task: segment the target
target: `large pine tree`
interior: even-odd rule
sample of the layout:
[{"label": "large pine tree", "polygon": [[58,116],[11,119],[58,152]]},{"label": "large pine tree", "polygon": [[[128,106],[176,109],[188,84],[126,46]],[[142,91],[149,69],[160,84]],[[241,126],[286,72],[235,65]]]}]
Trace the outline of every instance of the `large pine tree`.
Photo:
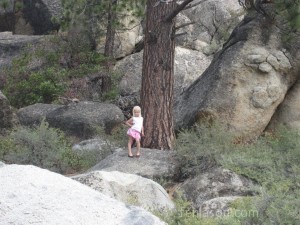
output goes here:
[{"label": "large pine tree", "polygon": [[179,6],[175,0],[147,0],[146,24],[144,46],[141,97],[141,103],[143,111],[145,132],[145,137],[143,143],[144,147],[160,149],[173,149],[174,133],[173,110],[173,95],[174,73],[175,34],[175,16],[188,5],[188,4],[194,0],[185,0]]}]

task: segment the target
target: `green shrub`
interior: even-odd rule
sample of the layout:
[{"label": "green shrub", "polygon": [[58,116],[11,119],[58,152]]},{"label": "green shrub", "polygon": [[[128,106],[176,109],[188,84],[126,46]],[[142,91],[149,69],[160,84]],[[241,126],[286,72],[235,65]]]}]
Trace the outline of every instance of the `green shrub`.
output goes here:
[{"label": "green shrub", "polygon": [[239,217],[233,216],[239,214],[231,211],[231,212],[227,214],[221,215],[217,217],[208,217],[205,213],[193,209],[191,202],[185,200],[181,197],[179,197],[174,200],[176,208],[173,210],[163,212],[159,212],[155,211],[154,214],[170,225],[242,225]]},{"label": "green shrub", "polygon": [[13,75],[9,78],[6,86],[4,90],[12,105],[19,108],[25,106],[40,102],[41,103],[51,103],[59,95],[63,93],[65,88],[63,80],[66,71],[55,68],[48,68],[43,71],[33,72],[25,75],[26,79],[23,77],[17,77]]},{"label": "green shrub", "polygon": [[[267,133],[251,143],[233,144],[233,137],[215,126],[209,127],[196,126],[193,130],[180,132],[177,143],[177,154],[180,162],[182,175],[186,177],[197,174],[208,167],[211,161],[205,161],[206,158],[213,161],[217,164],[254,180],[257,186],[256,192],[258,196],[243,198],[231,204],[231,213],[227,216],[213,219],[211,224],[271,224],[300,224],[300,185],[300,135],[298,131],[282,127],[273,133]],[[248,212],[254,212],[241,217],[237,212],[244,210]],[[184,222],[176,223],[172,222],[171,224],[189,224]],[[202,222],[198,224],[206,224]]]},{"label": "green shrub", "polygon": [[115,127],[111,132],[110,134],[107,133],[103,127],[95,127],[97,135],[94,137],[103,140],[102,151],[103,156],[99,156],[103,159],[106,156],[114,152],[115,149],[120,148],[127,148],[128,138],[127,134],[126,133],[128,128],[125,125],[121,124],[120,125]]},{"label": "green shrub", "polygon": [[120,93],[119,86],[119,84],[122,78],[122,74],[120,73],[115,72],[110,74],[111,78],[111,86],[110,90],[103,93],[103,95],[102,99],[108,101],[112,101],[116,100]]},{"label": "green shrub", "polygon": [[210,126],[204,125],[198,125],[194,126],[191,130],[185,130],[180,132],[176,141],[176,154],[179,162],[178,167],[181,178],[185,178],[196,175],[206,170],[219,164],[219,161],[222,153],[230,151],[235,147],[232,143],[232,135],[224,130],[220,125],[214,124]]},{"label": "green shrub", "polygon": [[180,197],[176,198],[178,199],[174,199],[175,204],[176,208],[174,210],[166,211],[161,212],[155,211],[153,213],[168,224],[171,225],[194,225],[203,224],[212,225],[215,223],[203,223],[204,221],[197,214],[192,208],[191,203],[187,201]]},{"label": "green shrub", "polygon": [[49,127],[48,123],[43,121],[40,125],[32,128],[22,127],[15,131],[14,131],[7,137],[0,139],[0,159],[7,163],[30,164],[56,172],[65,173],[71,170],[76,171],[86,169],[90,164],[88,159],[75,154],[71,149],[70,145],[66,139],[65,135],[60,130]]},{"label": "green shrub", "polygon": [[[57,35],[47,41],[43,42],[43,45],[29,46],[20,57],[14,59],[12,67],[8,67],[1,71],[1,80],[5,80],[4,93],[14,107],[18,108],[37,103],[51,103],[57,100],[58,97],[67,94],[72,85],[71,79],[82,78],[87,75],[101,72],[103,63],[106,59],[103,55],[91,50],[90,46],[78,35],[66,37],[62,35]],[[76,96],[65,96],[73,98],[75,97],[80,98],[86,95],[77,92],[89,92],[87,84],[75,93],[71,92]],[[106,99],[114,99],[118,93],[117,88],[113,80],[113,90],[108,92]],[[37,67],[35,69],[35,63],[37,63]]]},{"label": "green shrub", "polygon": [[1,137],[0,140],[0,160],[4,160],[9,163],[11,162],[7,159],[5,159],[7,156],[13,152],[14,154],[18,153],[15,151],[18,149],[15,143],[12,138]]},{"label": "green shrub", "polygon": [[[275,133],[261,137],[255,142],[249,145],[240,146],[234,151],[229,152],[222,156],[221,163],[226,167],[238,173],[253,179],[262,187],[258,190],[259,195],[254,199],[252,206],[258,211],[259,216],[254,224],[300,224],[300,214],[299,210],[300,206],[300,193],[299,189],[300,179],[299,175],[300,169],[299,165],[300,159],[299,155],[300,143],[300,138],[299,131],[296,131],[282,127]],[[254,219],[245,218],[245,223]]]}]

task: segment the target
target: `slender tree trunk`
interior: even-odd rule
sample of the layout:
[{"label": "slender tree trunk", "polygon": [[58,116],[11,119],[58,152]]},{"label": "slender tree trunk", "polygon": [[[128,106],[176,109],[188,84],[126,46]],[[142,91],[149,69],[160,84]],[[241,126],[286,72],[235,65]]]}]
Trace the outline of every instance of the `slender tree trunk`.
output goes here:
[{"label": "slender tree trunk", "polygon": [[114,44],[115,34],[116,33],[115,30],[114,23],[116,19],[116,13],[114,9],[113,11],[113,8],[116,3],[116,1],[115,1],[109,5],[108,14],[106,34],[106,38],[104,55],[107,57],[113,57]]},{"label": "slender tree trunk", "polygon": [[117,1],[113,1],[109,6],[107,30],[106,36],[105,47],[104,55],[108,58],[106,61],[106,68],[107,72],[105,76],[102,79],[102,91],[105,92],[110,90],[111,88],[111,82],[110,71],[112,66],[112,62],[114,46],[115,35],[116,31],[115,30],[114,23],[116,19],[116,12],[113,8],[116,3],[117,5]]},{"label": "slender tree trunk", "polygon": [[141,104],[143,112],[145,133],[145,137],[143,141],[143,147],[162,149],[172,149],[173,145],[174,137],[173,112],[173,94],[174,72],[174,61],[175,43],[174,39],[175,27],[175,23],[174,19],[165,21],[165,16],[174,10],[176,6],[175,1],[171,2],[168,4],[162,2],[156,6],[157,0],[148,0],[147,5],[146,26],[143,61],[141,99]]}]

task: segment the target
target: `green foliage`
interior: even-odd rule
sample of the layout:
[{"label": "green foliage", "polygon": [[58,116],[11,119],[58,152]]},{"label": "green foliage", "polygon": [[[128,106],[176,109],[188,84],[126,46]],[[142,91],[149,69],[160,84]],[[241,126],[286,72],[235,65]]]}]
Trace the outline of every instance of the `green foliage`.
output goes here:
[{"label": "green foliage", "polygon": [[0,0],[0,8],[5,9],[3,10],[7,11],[11,5],[11,8],[13,8],[12,6],[14,5],[14,10],[17,11],[21,10],[23,7],[23,3],[19,1],[15,0]]},{"label": "green foliage", "polygon": [[72,152],[70,145],[66,139],[64,134],[60,130],[49,127],[48,123],[43,121],[40,125],[32,128],[21,127],[17,130],[12,132],[9,136],[0,138],[0,159],[7,163],[30,164],[57,172],[64,173],[71,169],[76,170],[86,169],[88,159],[79,156]]},{"label": "green foliage", "polygon": [[222,164],[226,167],[238,173],[251,178],[256,181],[262,186],[259,197],[256,200],[254,204],[259,213],[258,224],[296,224],[300,223],[299,210],[300,203],[299,198],[299,186],[300,180],[299,173],[300,169],[299,165],[300,161],[299,153],[300,145],[300,136],[299,131],[295,131],[287,128],[280,128],[277,133],[260,138],[257,142],[239,149],[238,152],[230,152],[225,156],[223,156]]},{"label": "green foliage", "polygon": [[[200,217],[198,217],[195,211],[193,211],[192,207],[190,202],[186,201],[181,197],[176,198],[178,199],[174,199],[175,204],[176,208],[174,210],[158,212],[159,211],[154,211],[153,214],[157,216],[168,224],[171,225],[183,225],[187,224],[191,225],[204,224]],[[207,223],[208,224],[210,225],[211,224]]]},{"label": "green foliage", "polygon": [[64,172],[72,171],[73,170],[75,172],[85,171],[93,166],[97,163],[98,163],[99,154],[95,152],[88,153],[82,154],[76,152],[76,153],[71,150],[71,148],[68,148],[62,155],[63,161],[71,168],[66,168]]},{"label": "green foliage", "polygon": [[[62,18],[57,18],[54,20],[59,21],[63,30],[72,29],[78,29],[87,35],[89,41],[95,49],[95,40],[105,36],[108,24],[112,27],[110,29],[116,30],[124,27],[123,21],[125,17],[132,15],[136,17],[142,17],[144,14],[145,0],[140,1],[136,0],[119,0],[115,1],[107,0],[92,0],[88,2],[81,0],[63,0],[62,3],[64,9]],[[113,16],[109,18],[112,14]]]},{"label": "green foliage", "polygon": [[[16,144],[11,137],[3,138],[5,137],[0,137],[0,158],[1,160],[5,160],[9,154],[12,154],[17,155],[19,153],[19,149],[18,149]],[[7,162],[10,162],[9,159],[6,159]]]},{"label": "green foliage", "polygon": [[[272,19],[286,20],[292,30],[298,30],[300,27],[300,1],[298,0],[274,0],[270,1],[252,0],[238,0],[240,4],[249,10],[253,10],[253,9],[261,13],[262,13]],[[272,5],[273,6],[269,7],[271,3]],[[284,25],[287,23],[283,23]]]},{"label": "green foliage", "polygon": [[122,147],[127,146],[128,138],[126,134],[128,127],[124,125],[120,124],[122,125],[116,127],[112,130],[111,134],[107,134],[103,128],[97,128],[97,137],[102,139],[105,140],[106,143],[104,147],[106,148],[108,152],[112,152],[115,149],[119,147],[120,148],[124,148]]},{"label": "green foliage", "polygon": [[[240,214],[232,211],[221,216],[215,217],[209,217],[204,213],[200,211],[194,210],[191,202],[185,200],[181,197],[177,197],[174,201],[176,206],[175,210],[166,211],[164,212],[152,212],[157,216],[170,225],[240,225],[242,224],[240,220],[241,218]],[[250,217],[253,214],[249,213]]]},{"label": "green foliage", "polygon": [[198,174],[218,164],[221,155],[220,154],[232,149],[234,146],[231,142],[232,136],[219,125],[215,124],[210,126],[204,125],[197,125],[193,127],[193,129],[180,132],[176,141],[176,152],[178,156],[180,176],[184,178]]},{"label": "green foliage", "polygon": [[8,0],[1,0],[0,3],[0,7],[4,9],[6,11],[9,6],[9,4]]},{"label": "green foliage", "polygon": [[[76,87],[77,92],[70,91],[71,84],[69,80],[76,78],[82,78],[89,74],[99,73],[102,69],[102,65],[106,59],[103,55],[90,50],[90,46],[81,39],[79,35],[74,35],[67,37],[60,35],[54,36],[47,42],[37,46],[28,46],[22,55],[14,60],[12,66],[1,71],[2,76],[6,83],[3,91],[14,107],[18,108],[37,103],[51,103],[57,100],[59,96],[65,95],[70,98],[77,98],[81,99],[85,97],[84,92],[90,93],[85,83],[82,83],[80,87]],[[118,94],[115,76],[114,74],[113,79],[114,85],[110,95],[110,100]]]},{"label": "green foliage", "polygon": [[24,7],[23,2],[22,2],[15,0],[15,10],[16,12],[20,10]]},{"label": "green foliage", "polygon": [[[300,214],[299,210],[300,206],[300,175],[300,151],[300,132],[294,130],[282,127],[274,133],[267,133],[252,143],[246,144],[233,144],[232,136],[227,134],[220,129],[204,127],[202,131],[198,126],[192,131],[184,131],[179,134],[177,146],[177,153],[186,176],[194,175],[200,172],[207,162],[196,159],[206,156],[214,157],[214,161],[226,168],[252,179],[253,181],[257,183],[256,196],[239,199],[232,203],[230,213],[225,217],[215,218],[211,224],[292,224],[300,224]],[[178,224],[188,224],[183,222]]]},{"label": "green foliage", "polygon": [[107,101],[111,101],[116,100],[117,96],[118,97],[120,93],[119,86],[119,84],[122,78],[122,74],[115,72],[111,74],[111,86],[110,90],[104,93],[103,92],[102,100]]},{"label": "green foliage", "polygon": [[290,27],[291,27],[294,29],[299,29],[300,27],[300,1],[296,0],[288,0],[284,1],[280,0],[275,0],[275,4],[277,11],[280,15],[285,17],[289,23]]},{"label": "green foliage", "polygon": [[[33,104],[39,102],[47,103],[51,103],[58,95],[62,94],[65,88],[63,84],[63,79],[65,75],[65,70],[60,70],[57,68],[50,67],[42,71],[32,72],[23,76],[18,74],[11,73],[9,77],[6,85],[4,91],[13,106],[20,107]],[[26,79],[23,78],[26,77]]]}]

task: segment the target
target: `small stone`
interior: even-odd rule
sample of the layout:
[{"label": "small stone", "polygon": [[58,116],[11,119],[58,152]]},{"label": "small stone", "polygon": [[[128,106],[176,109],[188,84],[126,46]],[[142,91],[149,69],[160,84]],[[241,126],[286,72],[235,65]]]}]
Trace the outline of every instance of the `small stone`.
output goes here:
[{"label": "small stone", "polygon": [[254,88],[252,96],[252,103],[254,107],[259,108],[265,108],[271,105],[272,103],[271,99],[270,99],[268,94],[265,88],[261,87],[258,87]]},{"label": "small stone", "polygon": [[250,55],[247,57],[251,64],[252,63],[257,63],[255,64],[261,63],[266,61],[266,57],[263,55]]},{"label": "small stone", "polygon": [[272,69],[272,67],[269,63],[265,62],[261,63],[259,66],[259,70],[265,73],[269,73]]},{"label": "small stone", "polygon": [[274,55],[270,54],[267,59],[267,62],[274,67],[275,70],[278,70],[280,67],[280,65],[277,59]]}]

